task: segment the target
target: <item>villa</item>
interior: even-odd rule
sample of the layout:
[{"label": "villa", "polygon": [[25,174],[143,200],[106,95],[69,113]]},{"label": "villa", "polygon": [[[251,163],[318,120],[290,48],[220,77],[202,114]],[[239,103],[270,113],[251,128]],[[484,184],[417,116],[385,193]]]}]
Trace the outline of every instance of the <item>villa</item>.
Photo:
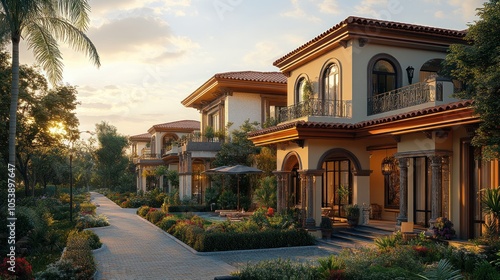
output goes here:
[{"label": "villa", "polygon": [[[471,139],[479,121],[468,100],[453,99],[453,93],[461,90],[461,83],[439,75],[443,61],[451,44],[462,44],[466,31],[454,30],[351,16],[275,61],[274,65],[287,77],[287,103],[278,112],[278,124],[252,133],[248,136],[256,146],[272,146],[277,148],[278,209],[291,208],[303,208],[307,227],[318,227],[322,215],[328,212],[337,217],[343,217],[342,204],[357,204],[367,210],[380,209],[380,219],[394,221],[395,226],[407,221],[427,228],[437,218],[443,216],[451,220],[460,238],[466,239],[480,236],[484,219],[478,197],[478,190],[499,186],[499,162],[478,160],[481,150],[471,146]],[[339,189],[348,189],[347,196],[340,196]]]}]

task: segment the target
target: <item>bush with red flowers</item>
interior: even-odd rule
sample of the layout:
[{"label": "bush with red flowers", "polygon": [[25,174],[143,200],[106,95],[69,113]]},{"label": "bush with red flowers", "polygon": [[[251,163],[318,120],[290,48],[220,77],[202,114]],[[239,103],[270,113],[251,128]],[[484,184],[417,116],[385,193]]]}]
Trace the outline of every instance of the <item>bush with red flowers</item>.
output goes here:
[{"label": "bush with red flowers", "polygon": [[4,259],[0,266],[0,279],[15,279],[20,280],[29,279],[33,279],[32,267],[28,261],[24,258],[16,257],[15,260],[15,268],[14,266],[15,273],[8,270],[11,266],[9,257]]}]

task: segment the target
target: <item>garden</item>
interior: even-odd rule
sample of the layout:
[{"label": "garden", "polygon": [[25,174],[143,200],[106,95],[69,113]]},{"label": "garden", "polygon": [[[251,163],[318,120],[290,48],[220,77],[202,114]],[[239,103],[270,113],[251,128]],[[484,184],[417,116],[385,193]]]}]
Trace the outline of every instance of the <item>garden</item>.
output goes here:
[{"label": "garden", "polygon": [[[18,198],[16,205],[16,271],[14,276],[7,272],[7,258],[3,259],[0,269],[0,279],[53,279],[91,279],[95,273],[96,267],[91,251],[102,246],[98,236],[87,228],[109,225],[106,216],[95,214],[96,206],[90,202],[90,197],[88,193],[76,191],[73,196],[73,216],[70,221],[70,204],[69,189],[60,187],[49,186],[44,189],[36,189],[35,196],[24,198],[23,190],[15,194]],[[2,229],[1,237],[2,243],[7,244],[5,229]],[[1,252],[3,256],[7,255],[7,248],[2,247]],[[2,215],[8,211],[1,211]],[[6,219],[3,215],[1,219]]]}]

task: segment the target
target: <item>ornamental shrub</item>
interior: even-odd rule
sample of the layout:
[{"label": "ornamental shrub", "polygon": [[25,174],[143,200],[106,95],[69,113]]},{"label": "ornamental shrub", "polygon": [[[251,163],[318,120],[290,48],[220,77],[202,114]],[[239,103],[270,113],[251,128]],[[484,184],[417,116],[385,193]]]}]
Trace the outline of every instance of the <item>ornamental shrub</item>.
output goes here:
[{"label": "ornamental shrub", "polygon": [[[147,220],[154,224],[156,224],[162,220],[165,216],[166,215],[163,211],[159,210],[154,210],[156,211],[150,211],[146,216]],[[154,209],[156,208],[152,208],[150,209]]]},{"label": "ornamental shrub", "polygon": [[69,260],[78,270],[76,277],[76,279],[91,279],[94,273],[96,268],[94,259],[91,250],[89,239],[86,234],[81,234],[73,232],[68,237],[66,248],[62,255],[61,259],[65,260]]},{"label": "ornamental shrub", "polygon": [[75,227],[76,229],[81,230],[88,228],[99,227],[108,226],[109,224],[107,216],[103,214],[99,214],[101,215],[79,215],[77,218]]},{"label": "ornamental shrub", "polygon": [[95,214],[96,206],[93,204],[89,202],[82,202],[84,203],[80,203],[80,213],[84,215],[87,214],[87,215],[91,215]]},{"label": "ornamental shrub", "polygon": [[435,238],[448,240],[453,238],[456,236],[455,231],[453,228],[453,223],[445,217],[438,217],[435,222],[431,229],[433,230],[434,236]]},{"label": "ornamental shrub", "polygon": [[173,216],[166,216],[159,222],[156,225],[163,230],[167,232],[168,232],[170,228],[174,226],[177,222],[177,218],[176,218]]},{"label": "ornamental shrub", "polygon": [[249,264],[240,271],[232,274],[241,278],[241,280],[252,279],[266,280],[285,279],[302,279],[306,280],[321,279],[321,276],[318,270],[310,264],[304,263],[293,262],[289,260],[275,259],[277,260],[272,260],[262,261],[255,264]]},{"label": "ornamental shrub", "polygon": [[150,209],[150,207],[146,205],[142,205],[144,206],[140,206],[137,211],[137,214],[142,217],[146,217],[146,216],[148,213]]},{"label": "ornamental shrub", "polygon": [[45,271],[40,272],[36,274],[36,279],[41,280],[59,280],[76,279],[78,273],[82,271],[82,268],[74,266],[70,260],[60,260],[48,265]]},{"label": "ornamental shrub", "polygon": [[33,279],[32,268],[30,264],[25,258],[21,258],[17,257],[15,259],[15,272],[13,273],[7,269],[12,266],[7,262],[11,260],[6,257],[0,265],[0,279],[8,279],[29,280]]}]

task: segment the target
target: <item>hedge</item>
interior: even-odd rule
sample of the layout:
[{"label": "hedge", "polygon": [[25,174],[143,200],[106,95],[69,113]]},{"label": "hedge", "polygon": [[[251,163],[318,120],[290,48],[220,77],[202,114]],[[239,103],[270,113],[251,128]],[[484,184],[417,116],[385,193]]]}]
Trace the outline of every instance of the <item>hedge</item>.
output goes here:
[{"label": "hedge", "polygon": [[179,212],[205,212],[210,211],[209,207],[204,205],[168,205],[167,207],[163,206],[162,207],[166,213]]},{"label": "hedge", "polygon": [[170,231],[173,235],[197,251],[204,252],[239,250],[271,248],[302,246],[314,245],[316,240],[303,229],[281,230],[270,230],[258,232],[246,232],[242,233],[228,232],[206,232],[197,226],[191,225],[187,225],[176,231],[171,228]]}]

